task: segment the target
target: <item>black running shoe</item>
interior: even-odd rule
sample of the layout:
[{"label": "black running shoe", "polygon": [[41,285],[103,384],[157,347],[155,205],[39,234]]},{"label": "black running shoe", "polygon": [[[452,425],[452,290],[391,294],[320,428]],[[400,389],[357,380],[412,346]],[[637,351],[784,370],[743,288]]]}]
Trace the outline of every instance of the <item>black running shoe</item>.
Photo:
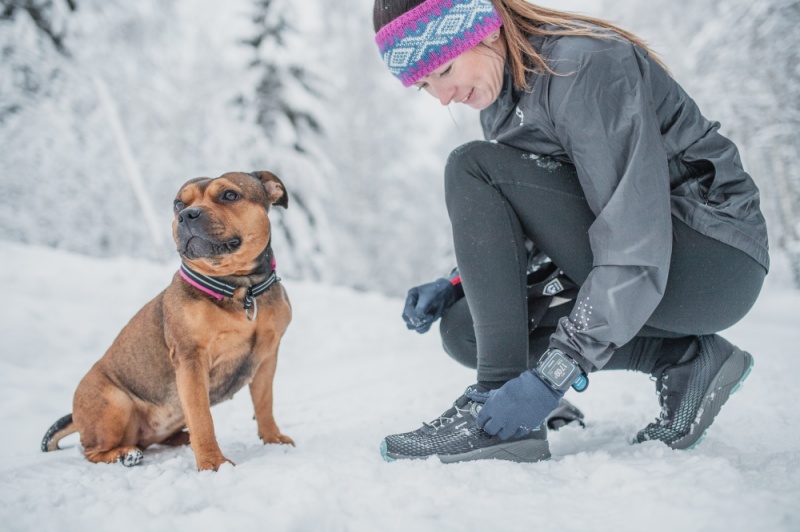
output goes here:
[{"label": "black running shoe", "polygon": [[436,455],[442,462],[447,463],[485,459],[498,459],[519,462],[536,462],[550,457],[546,426],[542,426],[524,435],[503,440],[496,436],[491,436],[477,426],[476,419],[482,404],[472,400],[464,394],[455,401],[452,407],[435,420],[412,432],[387,436],[381,443],[380,450],[385,460],[392,461],[399,459],[423,459]]},{"label": "black running shoe", "polygon": [[666,368],[656,382],[657,392],[662,409],[660,417],[637,434],[635,444],[650,440],[660,440],[675,449],[689,449],[699,444],[721,407],[748,376],[753,366],[753,359],[750,354],[739,349],[717,335],[698,336],[699,346],[698,352],[691,360]]}]

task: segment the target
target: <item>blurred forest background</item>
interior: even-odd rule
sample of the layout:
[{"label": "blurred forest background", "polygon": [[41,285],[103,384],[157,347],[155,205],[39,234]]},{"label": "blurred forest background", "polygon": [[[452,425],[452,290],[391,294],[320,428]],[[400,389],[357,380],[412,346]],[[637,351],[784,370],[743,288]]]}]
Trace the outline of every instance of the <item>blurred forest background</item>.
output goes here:
[{"label": "blurred forest background", "polygon": [[[411,286],[445,274],[454,263],[443,196],[442,171],[448,152],[463,142],[480,136],[476,111],[443,106],[426,95],[405,89],[385,71],[373,43],[370,0],[230,0],[224,3],[207,0],[0,0],[0,239],[55,247],[96,256],[131,256],[175,261],[170,234],[172,198],[182,183],[193,176],[216,176],[231,170],[272,170],[283,179],[291,196],[289,210],[273,210],[274,243],[281,275],[401,295]],[[800,279],[800,0],[619,0],[540,3],[585,12],[616,22],[639,34],[659,52],[708,118],[722,122],[722,133],[738,142],[746,166],[760,187],[774,253],[785,259],[787,284]]]}]

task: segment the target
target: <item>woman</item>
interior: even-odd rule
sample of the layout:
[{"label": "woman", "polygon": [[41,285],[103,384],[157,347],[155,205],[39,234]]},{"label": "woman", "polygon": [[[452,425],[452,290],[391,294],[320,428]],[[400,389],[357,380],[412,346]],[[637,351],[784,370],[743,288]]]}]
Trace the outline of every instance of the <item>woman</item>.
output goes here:
[{"label": "woman", "polygon": [[[385,459],[436,457],[448,462],[484,458],[535,461],[549,456],[544,422],[570,387],[585,390],[590,372],[608,369],[629,369],[655,375],[662,415],[636,435],[636,441],[659,440],[678,450],[696,445],[724,403],[752,369],[753,358],[715,333],[740,321],[756,300],[769,266],[766,229],[755,184],[742,167],[736,146],[718,132],[640,39],[601,20],[539,8],[522,0],[376,0],[374,12],[377,45],[390,71],[406,85],[425,90],[444,104],[463,103],[480,110],[485,139],[457,148],[450,156],[445,171],[445,191],[460,277],[411,289],[404,316],[410,328],[424,328],[444,311],[441,329],[447,352],[477,369],[477,381],[442,416],[416,431],[387,437],[381,445]],[[527,296],[529,259],[541,252],[557,267],[550,280],[569,280],[579,287],[573,302],[548,305],[531,332]],[[459,278],[466,298],[454,303]]]}]

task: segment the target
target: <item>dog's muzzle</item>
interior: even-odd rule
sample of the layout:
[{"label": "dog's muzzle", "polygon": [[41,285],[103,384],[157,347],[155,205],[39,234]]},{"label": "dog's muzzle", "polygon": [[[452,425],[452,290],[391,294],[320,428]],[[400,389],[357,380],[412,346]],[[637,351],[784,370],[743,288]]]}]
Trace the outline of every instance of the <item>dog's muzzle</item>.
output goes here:
[{"label": "dog's muzzle", "polygon": [[181,255],[191,260],[230,254],[236,251],[241,245],[241,239],[237,236],[223,240],[209,235],[209,225],[215,224],[202,209],[195,207],[187,207],[177,214],[177,229],[176,233],[178,250]]}]

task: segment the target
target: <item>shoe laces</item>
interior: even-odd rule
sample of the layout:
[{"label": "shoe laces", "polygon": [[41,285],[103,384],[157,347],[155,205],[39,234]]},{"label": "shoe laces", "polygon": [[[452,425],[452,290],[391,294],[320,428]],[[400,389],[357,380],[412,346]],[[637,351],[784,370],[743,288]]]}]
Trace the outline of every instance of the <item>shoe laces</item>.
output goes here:
[{"label": "shoe laces", "polygon": [[435,430],[438,430],[445,426],[452,424],[456,419],[466,417],[465,414],[469,413],[476,417],[482,405],[479,404],[470,400],[462,406],[458,406],[458,400],[454,403],[452,408],[446,411],[436,419],[430,422],[423,422],[423,425],[431,428]]}]

